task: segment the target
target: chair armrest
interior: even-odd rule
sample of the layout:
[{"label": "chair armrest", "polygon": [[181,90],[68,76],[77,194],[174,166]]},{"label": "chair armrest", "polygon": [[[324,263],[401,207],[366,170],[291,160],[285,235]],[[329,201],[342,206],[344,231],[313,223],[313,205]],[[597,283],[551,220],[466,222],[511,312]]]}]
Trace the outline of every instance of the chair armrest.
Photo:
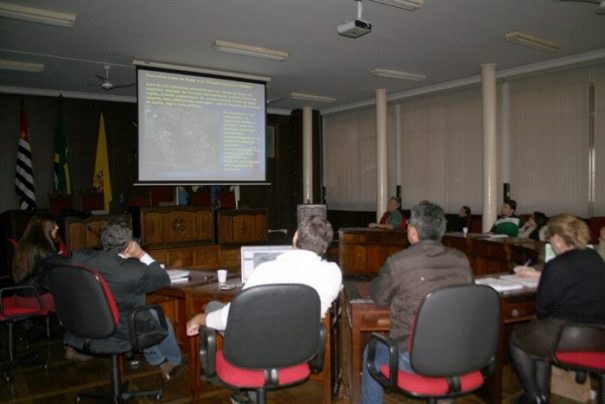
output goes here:
[{"label": "chair armrest", "polygon": [[[397,344],[389,338],[379,333],[372,333],[368,346],[367,360],[365,365],[368,369],[370,374],[382,385],[390,389],[396,389],[397,385],[399,355]],[[385,345],[389,348],[389,364],[390,376],[388,380],[375,366],[376,349],[379,342]]]},{"label": "chair armrest", "polygon": [[199,352],[202,371],[205,376],[209,378],[214,378],[216,375],[216,351],[217,347],[216,336],[216,330],[202,325],[199,330],[200,345]]},{"label": "chair armrest", "polygon": [[308,362],[312,372],[317,373],[322,372],[325,360],[325,351],[327,335],[327,332],[324,324],[322,323],[320,327],[320,336],[318,344],[317,354]]},{"label": "chair armrest", "polygon": [[[130,342],[134,351],[138,351],[152,345],[159,343],[167,334],[168,329],[164,313],[160,305],[156,304],[146,305],[140,306],[132,310],[128,314],[128,325]],[[154,332],[149,341],[144,341],[140,344],[140,330],[137,330],[136,322],[136,318],[140,313],[148,311],[158,322],[161,329],[157,330],[157,333]],[[152,315],[155,311],[156,315]]]},{"label": "chair armrest", "polygon": [[37,303],[38,307],[38,311],[43,312],[46,310],[45,306],[41,299],[39,294],[35,287],[31,285],[20,285],[14,286],[7,287],[0,289],[0,313],[4,314],[5,307],[4,306],[4,301],[5,295],[10,295],[11,298],[16,295],[20,296],[18,292],[28,292],[29,296],[21,296],[24,298],[28,298]]}]

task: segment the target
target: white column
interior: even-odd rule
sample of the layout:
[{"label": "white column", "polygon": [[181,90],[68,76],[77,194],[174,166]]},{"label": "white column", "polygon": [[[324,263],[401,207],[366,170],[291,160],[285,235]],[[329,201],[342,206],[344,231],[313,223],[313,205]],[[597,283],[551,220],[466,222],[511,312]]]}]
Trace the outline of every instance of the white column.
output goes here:
[{"label": "white column", "polygon": [[501,157],[502,179],[502,183],[510,183],[510,86],[508,82],[505,82],[501,84],[501,126]]},{"label": "white column", "polygon": [[306,105],[303,109],[303,123],[302,121],[303,132],[303,203],[313,203],[313,176],[312,153],[312,108]]},{"label": "white column", "polygon": [[376,164],[377,186],[377,207],[376,211],[377,219],[377,223],[380,219],[385,209],[388,201],[387,164],[387,110],[386,89],[376,89]]},{"label": "white column", "polygon": [[481,64],[482,83],[483,117],[483,204],[482,232],[488,232],[491,228],[497,216],[497,161],[498,157],[497,152],[496,119],[496,83],[495,64]]}]

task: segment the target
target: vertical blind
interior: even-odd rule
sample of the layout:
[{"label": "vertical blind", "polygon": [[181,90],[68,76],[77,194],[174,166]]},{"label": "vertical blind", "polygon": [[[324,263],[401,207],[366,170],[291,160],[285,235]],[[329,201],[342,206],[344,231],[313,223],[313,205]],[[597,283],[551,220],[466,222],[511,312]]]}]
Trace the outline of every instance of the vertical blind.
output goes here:
[{"label": "vertical blind", "polygon": [[595,157],[596,168],[595,173],[595,189],[594,216],[605,216],[605,65],[599,65],[594,70],[594,135]]},{"label": "vertical blind", "polygon": [[[585,217],[589,216],[589,123],[590,79],[594,76],[594,108],[595,198],[593,215],[605,215],[605,95],[605,64],[594,67],[585,67],[509,80],[509,156],[511,195],[519,204],[518,213],[529,213],[538,209],[550,215],[562,212],[570,212]],[[448,212],[457,212],[462,205],[469,205],[474,213],[481,213],[483,188],[482,90],[477,86],[400,102],[401,119],[400,134],[396,133],[395,105],[388,108],[388,192],[394,192],[398,173],[401,179],[403,208],[408,208],[425,198],[439,204]],[[376,210],[376,187],[375,110],[371,109],[325,117],[326,165],[324,175],[329,209],[360,210]],[[397,173],[396,135],[400,137],[401,172]],[[502,162],[498,161],[500,173]]]},{"label": "vertical blind", "polygon": [[578,69],[570,71],[547,74],[510,82],[510,154],[511,196],[518,202],[518,212],[542,211],[549,215],[564,212],[571,212],[581,216],[586,216],[588,212],[588,89],[588,69]]}]

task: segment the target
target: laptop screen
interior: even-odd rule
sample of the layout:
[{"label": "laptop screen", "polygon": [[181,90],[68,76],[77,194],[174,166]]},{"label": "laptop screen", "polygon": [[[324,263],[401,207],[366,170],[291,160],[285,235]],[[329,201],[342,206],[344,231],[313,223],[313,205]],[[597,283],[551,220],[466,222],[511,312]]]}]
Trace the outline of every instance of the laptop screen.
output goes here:
[{"label": "laptop screen", "polygon": [[271,246],[241,246],[241,273],[242,283],[245,283],[255,268],[262,263],[273,260],[278,256],[284,252],[293,249],[292,245],[275,245]]}]

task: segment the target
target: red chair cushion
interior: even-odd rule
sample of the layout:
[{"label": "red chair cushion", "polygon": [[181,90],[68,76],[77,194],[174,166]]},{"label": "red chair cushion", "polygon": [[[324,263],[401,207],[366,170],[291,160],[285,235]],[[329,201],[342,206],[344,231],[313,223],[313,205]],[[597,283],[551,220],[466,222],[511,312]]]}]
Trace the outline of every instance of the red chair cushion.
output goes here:
[{"label": "red chair cushion", "polygon": [[[440,378],[426,377],[415,373],[400,371],[398,375],[397,385],[401,389],[418,395],[431,396],[441,396],[450,393],[447,378]],[[483,384],[483,377],[481,371],[476,371],[460,376],[461,388],[461,393],[475,390]],[[389,365],[382,365],[380,369],[381,373],[388,379],[390,375]]]},{"label": "red chair cushion", "polygon": [[11,297],[4,297],[2,300],[2,310],[0,313],[0,320],[6,320],[16,318],[23,318],[31,316],[42,315],[46,315],[47,313],[46,309],[41,309],[37,306],[34,307],[30,306],[25,306],[19,305],[14,297],[10,296]]},{"label": "red chair cushion", "polygon": [[567,352],[557,352],[554,358],[565,365],[571,365],[580,368],[584,368],[605,371],[605,352],[577,351],[571,351]]},{"label": "red chair cushion", "polygon": [[[219,377],[223,382],[233,386],[244,388],[251,388],[251,389],[263,387],[265,384],[264,370],[255,370],[238,367],[226,361],[222,351],[218,351],[216,355],[216,370]],[[311,373],[309,366],[306,362],[299,365],[279,369],[279,385],[286,385],[302,381],[309,377]]]}]

